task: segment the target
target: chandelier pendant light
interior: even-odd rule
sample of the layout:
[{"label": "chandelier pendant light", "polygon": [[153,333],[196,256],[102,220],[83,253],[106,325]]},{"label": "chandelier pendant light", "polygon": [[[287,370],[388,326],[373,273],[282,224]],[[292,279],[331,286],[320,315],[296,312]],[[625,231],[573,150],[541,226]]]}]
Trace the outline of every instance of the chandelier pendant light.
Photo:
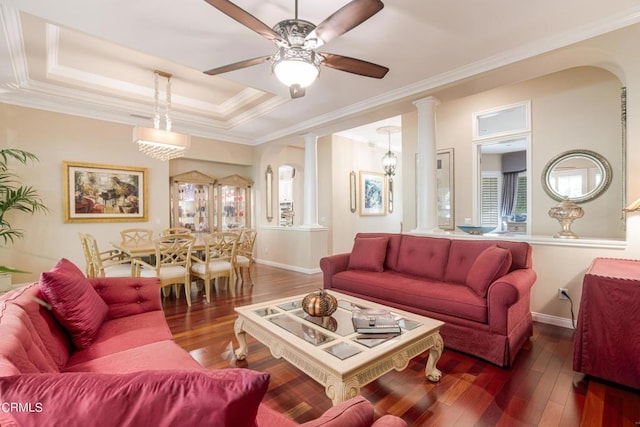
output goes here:
[{"label": "chandelier pendant light", "polygon": [[376,131],[381,134],[387,133],[388,139],[388,149],[387,153],[383,156],[382,161],[382,165],[386,175],[391,179],[395,174],[396,169],[398,164],[398,158],[391,150],[391,134],[396,133],[400,131],[400,127],[396,126],[382,126],[384,127],[377,128]]},{"label": "chandelier pendant light", "polygon": [[[184,156],[186,150],[190,148],[190,136],[185,134],[177,133],[172,131],[172,122],[170,117],[171,103],[171,74],[156,70],[154,72],[154,96],[155,106],[153,122],[153,128],[137,126],[133,128],[133,142],[137,143],[140,151],[148,156],[158,160],[165,161],[177,158]],[[164,105],[164,114],[161,116],[161,106],[159,91],[159,81],[160,77],[166,78],[166,95]],[[165,128],[161,129],[161,117],[164,116]]]}]

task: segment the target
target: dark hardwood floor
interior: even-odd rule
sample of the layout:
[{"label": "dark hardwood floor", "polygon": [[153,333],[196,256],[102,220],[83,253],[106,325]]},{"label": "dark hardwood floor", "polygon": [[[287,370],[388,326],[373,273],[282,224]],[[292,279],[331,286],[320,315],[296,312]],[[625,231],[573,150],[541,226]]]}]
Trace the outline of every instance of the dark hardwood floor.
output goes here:
[{"label": "dark hardwood floor", "polygon": [[[534,335],[518,355],[513,368],[503,369],[476,358],[446,348],[438,364],[444,376],[439,383],[432,383],[425,379],[424,370],[427,354],[414,358],[405,371],[389,373],[362,388],[361,394],[373,403],[379,414],[390,413],[401,417],[412,426],[640,426],[640,391],[595,379],[572,371],[573,331],[564,328],[534,323]],[[204,366],[210,368],[243,367],[271,373],[270,386],[264,401],[269,406],[284,413],[298,422],[305,422],[317,417],[331,406],[323,387],[283,360],[273,358],[265,346],[248,336],[249,354],[246,361],[235,361],[228,359],[230,346],[237,347],[233,330],[235,318],[234,307],[312,291],[322,286],[321,274],[307,275],[260,265],[253,268],[254,286],[239,287],[235,298],[226,289],[212,295],[211,304],[205,304],[202,291],[192,293],[193,306],[188,310],[185,298],[166,297],[164,301],[166,316],[176,341]]]}]

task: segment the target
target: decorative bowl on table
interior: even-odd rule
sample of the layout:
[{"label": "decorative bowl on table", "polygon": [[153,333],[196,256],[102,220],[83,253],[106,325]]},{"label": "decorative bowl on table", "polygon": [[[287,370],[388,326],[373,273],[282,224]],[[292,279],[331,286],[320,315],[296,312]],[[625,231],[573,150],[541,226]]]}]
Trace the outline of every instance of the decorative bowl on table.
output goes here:
[{"label": "decorative bowl on table", "polygon": [[457,228],[466,233],[472,235],[482,235],[488,233],[492,231],[497,227],[495,226],[457,226]]}]

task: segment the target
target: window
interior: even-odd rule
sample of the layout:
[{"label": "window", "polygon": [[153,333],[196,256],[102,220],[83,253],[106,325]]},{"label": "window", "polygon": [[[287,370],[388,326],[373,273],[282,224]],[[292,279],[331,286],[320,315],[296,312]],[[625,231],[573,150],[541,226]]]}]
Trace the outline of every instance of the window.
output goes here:
[{"label": "window", "polygon": [[517,187],[516,192],[516,202],[514,211],[516,215],[527,214],[527,174],[524,172],[518,175]]},{"label": "window", "polygon": [[501,223],[499,222],[500,214],[500,175],[496,172],[483,172],[481,179],[481,198],[480,221],[480,225],[487,226],[496,226]]},{"label": "window", "polygon": [[[475,224],[499,226],[501,231],[505,229],[507,221],[522,222],[521,226],[530,228],[530,216],[528,210],[531,204],[531,186],[527,184],[530,180],[528,175],[531,171],[531,110],[530,100],[522,102],[473,113],[473,135],[472,166],[473,186],[475,190],[472,194],[472,220]],[[510,178],[502,179],[507,173]],[[502,194],[506,189],[508,194]]]}]

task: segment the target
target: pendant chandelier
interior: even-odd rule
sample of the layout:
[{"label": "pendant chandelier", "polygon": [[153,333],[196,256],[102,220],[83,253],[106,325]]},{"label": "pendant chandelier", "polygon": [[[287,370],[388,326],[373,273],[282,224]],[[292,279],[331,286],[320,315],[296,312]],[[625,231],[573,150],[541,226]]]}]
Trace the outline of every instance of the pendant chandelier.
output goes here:
[{"label": "pendant chandelier", "polygon": [[398,162],[398,158],[391,150],[391,134],[400,132],[400,126],[382,126],[384,127],[377,128],[376,131],[381,134],[387,134],[388,138],[388,149],[387,153],[383,156],[382,161],[382,165],[386,176],[390,177],[394,177]]},{"label": "pendant chandelier", "polygon": [[[133,128],[133,142],[137,143],[140,151],[152,158],[163,161],[182,157],[188,148],[190,148],[190,136],[185,134],[177,133],[171,130],[172,124],[170,116],[171,104],[171,74],[156,70],[154,72],[154,95],[155,107],[153,123],[153,128],[137,126]],[[164,115],[165,129],[160,129],[161,119],[161,104],[159,94],[159,81],[160,77],[166,78],[166,95],[164,103]]]}]

